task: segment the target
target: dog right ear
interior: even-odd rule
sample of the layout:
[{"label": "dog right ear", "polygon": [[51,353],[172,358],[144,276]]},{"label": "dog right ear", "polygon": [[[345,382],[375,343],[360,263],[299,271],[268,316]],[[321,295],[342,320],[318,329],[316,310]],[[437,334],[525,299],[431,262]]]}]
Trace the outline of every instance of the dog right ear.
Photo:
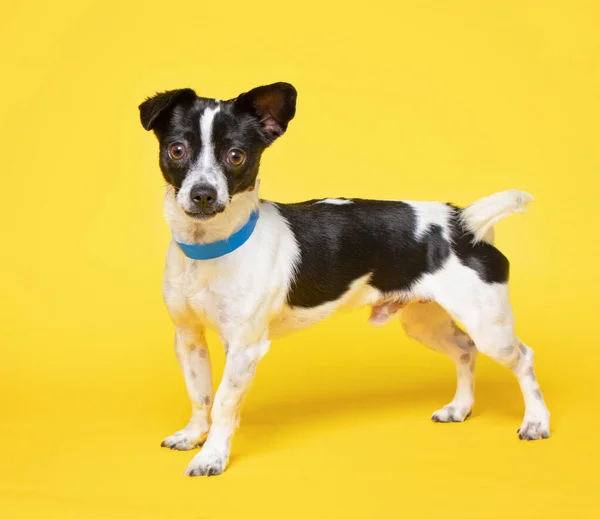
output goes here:
[{"label": "dog right ear", "polygon": [[148,131],[153,129],[163,120],[164,116],[169,114],[176,105],[182,102],[193,100],[196,96],[195,91],[188,88],[163,92],[150,97],[139,106],[141,125]]}]

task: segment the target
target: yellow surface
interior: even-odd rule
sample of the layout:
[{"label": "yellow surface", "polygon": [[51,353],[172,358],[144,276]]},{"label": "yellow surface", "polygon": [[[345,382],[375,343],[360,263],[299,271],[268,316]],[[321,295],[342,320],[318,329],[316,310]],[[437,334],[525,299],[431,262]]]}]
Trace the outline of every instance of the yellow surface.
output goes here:
[{"label": "yellow surface", "polygon": [[[3,3],[0,27],[2,62],[0,129],[2,184],[2,347],[0,367],[0,513],[1,517],[120,518],[396,518],[462,517],[467,518],[598,518],[599,429],[598,368],[598,207],[600,92],[600,4],[594,1],[348,2],[130,2],[80,0],[76,1]],[[538,375],[553,417],[551,440],[527,443],[516,440],[524,406],[513,375],[486,359],[479,360],[474,416],[464,424],[433,424],[428,416],[451,399],[455,382],[451,362],[404,337],[397,322],[378,330],[367,325],[368,310],[341,316],[273,344],[247,400],[227,473],[216,478],[183,478],[182,472],[193,455],[158,448],[161,440],[187,422],[188,402],[172,350],[172,328],[160,295],[162,269],[169,232],[162,218],[162,186],[155,139],[139,125],[137,104],[154,91],[192,85],[201,95],[228,98],[254,86],[280,80],[292,82],[299,91],[298,112],[286,135],[265,154],[262,170],[262,196],[284,201],[330,196],[349,196],[444,200],[465,204],[497,190],[521,188],[537,196],[528,215],[512,217],[497,227],[498,245],[512,260],[512,293],[520,337],[535,349]],[[223,369],[223,348],[210,335],[215,371]]]}]

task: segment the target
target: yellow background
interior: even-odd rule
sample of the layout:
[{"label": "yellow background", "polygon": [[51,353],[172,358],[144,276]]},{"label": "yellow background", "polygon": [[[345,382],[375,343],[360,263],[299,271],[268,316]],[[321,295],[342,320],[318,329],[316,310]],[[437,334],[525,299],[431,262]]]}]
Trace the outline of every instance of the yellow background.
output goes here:
[{"label": "yellow background", "polygon": [[[599,409],[598,388],[598,196],[600,96],[600,5],[595,1],[283,2],[179,2],[64,1],[3,3],[0,24],[2,60],[0,118],[2,236],[0,486],[0,514],[4,517],[114,518],[292,518],[449,517],[598,518]],[[484,358],[478,362],[475,414],[464,424],[433,424],[429,414],[450,400],[456,382],[449,360],[405,338],[396,321],[380,329],[367,326],[368,310],[340,316],[273,344],[248,397],[226,474],[211,479],[181,476],[192,455],[158,448],[161,440],[185,424],[190,409],[172,349],[172,328],[161,298],[161,276],[169,231],[162,217],[163,182],[157,164],[157,143],[139,124],[137,105],[147,96],[163,89],[191,86],[201,95],[228,98],[257,85],[280,80],[293,83],[299,91],[298,109],[286,135],[264,155],[261,196],[282,201],[331,196],[442,200],[465,204],[497,190],[519,187],[537,196],[528,214],[504,221],[497,227],[498,245],[512,261],[512,293],[520,337],[535,349],[538,376],[553,417],[551,440],[527,443],[516,440],[524,405],[512,374]],[[211,350],[217,374],[223,366],[223,349],[211,334]]]}]

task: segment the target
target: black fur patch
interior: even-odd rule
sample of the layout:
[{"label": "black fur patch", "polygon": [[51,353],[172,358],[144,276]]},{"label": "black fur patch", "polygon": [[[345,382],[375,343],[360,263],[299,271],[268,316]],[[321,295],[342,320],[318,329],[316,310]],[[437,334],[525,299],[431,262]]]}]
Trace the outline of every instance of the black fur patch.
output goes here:
[{"label": "black fur patch", "polygon": [[[174,90],[158,94],[146,100],[139,106],[141,123],[146,130],[153,130],[158,138],[160,147],[160,167],[166,181],[178,191],[190,169],[194,166],[205,144],[201,141],[200,119],[205,109],[220,107],[213,120],[212,145],[216,161],[227,180],[229,197],[254,187],[262,153],[276,138],[284,133],[290,120],[295,116],[296,92],[292,85],[285,83],[275,83],[253,89],[231,100],[218,103],[216,100],[197,96],[192,89]],[[242,149],[247,159],[237,168],[227,162],[227,153],[233,148]],[[175,143],[183,144],[187,153],[184,159],[174,160],[168,154],[169,147]]]},{"label": "black fur patch", "polygon": [[[234,113],[233,102],[222,103],[214,118],[212,132],[212,144],[215,157],[227,179],[230,197],[237,192],[243,191],[254,185],[258,171],[261,155],[267,145],[261,133],[259,123],[250,115]],[[160,167],[166,181],[178,190],[181,186],[186,176],[197,160],[204,145],[201,138],[200,120],[203,113],[207,108],[214,108],[218,105],[213,99],[197,98],[175,106],[168,115],[159,120],[160,125],[153,127],[160,144]],[[242,167],[236,169],[229,167],[226,161],[227,152],[232,148],[240,148],[246,153],[247,159]],[[169,146],[177,142],[183,142],[189,152],[185,160],[173,160],[168,153]]]},{"label": "black fur patch", "polygon": [[487,283],[506,283],[509,278],[509,260],[494,246],[486,242],[480,242],[473,244],[474,235],[462,226],[459,218],[461,209],[449,204],[453,211],[450,223],[452,231],[452,249],[462,263],[475,271],[481,279]]},{"label": "black fur patch", "polygon": [[417,216],[410,204],[402,202],[353,199],[351,204],[318,203],[314,200],[292,204],[276,204],[280,212],[286,219],[299,245],[301,258],[287,297],[288,305],[299,307],[314,307],[337,299],[347,291],[353,281],[371,272],[369,284],[383,293],[408,291],[425,274],[431,274],[443,267],[452,252],[464,265],[474,270],[482,280],[488,283],[505,283],[508,279],[509,264],[505,256],[492,245],[487,243],[472,244],[473,235],[464,228],[459,219],[459,208],[450,205],[453,211],[448,223],[452,242],[444,239],[440,225],[433,224],[417,239]]},{"label": "black fur patch", "polygon": [[287,220],[300,247],[301,260],[288,295],[288,304],[292,306],[313,307],[339,298],[357,278],[372,272],[369,284],[382,292],[407,291],[424,273],[433,273],[444,265],[450,254],[450,244],[443,238],[440,226],[432,225],[417,241],[415,237],[416,217],[414,209],[408,204],[401,202],[364,200],[354,199],[352,204],[339,205],[312,201],[294,204],[276,204],[281,213]]}]

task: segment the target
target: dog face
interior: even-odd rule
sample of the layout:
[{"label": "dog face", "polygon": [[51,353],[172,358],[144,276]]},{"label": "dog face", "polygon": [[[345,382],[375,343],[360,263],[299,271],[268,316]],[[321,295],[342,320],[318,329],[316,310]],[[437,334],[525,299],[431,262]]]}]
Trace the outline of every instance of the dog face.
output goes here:
[{"label": "dog face", "polygon": [[174,90],[158,94],[139,105],[141,122],[145,130],[153,130],[158,138],[160,150],[160,166],[165,180],[174,187],[178,206],[191,218],[208,219],[225,210],[230,200],[235,194],[254,189],[262,152],[278,137],[283,134],[295,113],[296,91],[292,85],[285,83],[277,83],[258,87],[231,100],[221,101],[200,97],[191,89]]}]

